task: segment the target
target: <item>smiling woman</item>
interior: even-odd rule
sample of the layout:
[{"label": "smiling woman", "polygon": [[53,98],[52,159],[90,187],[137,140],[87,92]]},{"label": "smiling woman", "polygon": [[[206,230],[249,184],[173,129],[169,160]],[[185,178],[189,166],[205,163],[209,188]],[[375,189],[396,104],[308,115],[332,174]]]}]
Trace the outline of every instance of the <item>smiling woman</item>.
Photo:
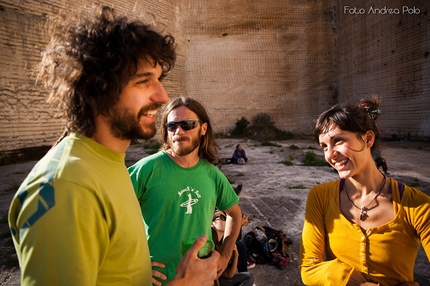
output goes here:
[{"label": "smiling woman", "polygon": [[301,247],[300,259],[302,280],[307,285],[358,285],[363,282],[369,285],[415,285],[413,267],[421,242],[425,251],[430,259],[430,197],[418,190],[405,185],[381,174],[373,161],[372,150],[377,148],[380,131],[375,122],[380,116],[381,112],[378,108],[380,101],[376,96],[363,100],[357,105],[352,104],[336,105],[319,116],[316,122],[314,136],[318,144],[322,147],[326,161],[338,172],[340,179],[335,181],[318,185],[311,189],[307,199]]}]

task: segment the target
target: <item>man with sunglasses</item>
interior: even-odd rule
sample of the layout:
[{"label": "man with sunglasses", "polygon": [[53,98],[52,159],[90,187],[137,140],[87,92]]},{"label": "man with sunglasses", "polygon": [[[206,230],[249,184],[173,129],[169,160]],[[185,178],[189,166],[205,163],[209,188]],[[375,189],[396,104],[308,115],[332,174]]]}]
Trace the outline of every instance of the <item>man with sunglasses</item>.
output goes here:
[{"label": "man with sunglasses", "polygon": [[175,269],[181,257],[182,242],[205,234],[211,238],[211,227],[214,207],[226,212],[226,226],[223,246],[220,252],[221,257],[218,264],[218,277],[224,272],[230,259],[241,225],[241,212],[238,202],[238,197],[223,173],[212,164],[218,160],[217,155],[219,148],[214,137],[210,119],[204,107],[198,101],[191,98],[178,97],[170,102],[164,109],[161,124],[161,135],[163,146],[160,152],[144,158],[128,169],[140,204],[147,231],[148,242],[151,250],[151,257],[152,261],[164,264],[165,268],[154,268],[154,280],[159,279],[163,284],[169,281],[175,274]]},{"label": "man with sunglasses", "polygon": [[[152,272],[148,246],[137,200],[124,163],[125,153],[132,139],[149,139],[155,135],[155,116],[157,109],[169,99],[160,79],[164,77],[174,65],[176,56],[173,37],[161,35],[142,22],[116,16],[112,7],[97,7],[80,11],[75,15],[68,10],[60,15],[50,43],[46,49],[41,65],[40,79],[53,90],[49,99],[58,105],[66,123],[65,135],[36,165],[22,184],[12,202],[9,213],[9,223],[20,264],[22,285],[137,285],[152,286]],[[207,240],[200,236],[183,258],[177,269],[177,276],[171,281],[171,285],[211,285],[218,272],[210,270],[218,265],[218,254],[206,260],[197,259],[197,253]]]}]

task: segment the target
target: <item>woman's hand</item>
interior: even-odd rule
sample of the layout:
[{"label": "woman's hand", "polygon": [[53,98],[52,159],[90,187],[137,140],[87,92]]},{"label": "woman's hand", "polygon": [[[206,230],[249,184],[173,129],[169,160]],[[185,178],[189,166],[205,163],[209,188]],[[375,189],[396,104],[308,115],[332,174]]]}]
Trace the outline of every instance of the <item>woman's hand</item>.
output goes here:
[{"label": "woman's hand", "polygon": [[359,271],[355,271],[353,275],[350,278],[350,279],[346,285],[349,286],[378,286],[378,284],[376,283],[368,282]]},{"label": "woman's hand", "polygon": [[[347,284],[347,286],[380,286],[380,284],[366,281],[366,280],[360,272],[356,271],[351,277]],[[399,286],[419,286],[419,283],[415,282],[405,282],[398,285]]]}]

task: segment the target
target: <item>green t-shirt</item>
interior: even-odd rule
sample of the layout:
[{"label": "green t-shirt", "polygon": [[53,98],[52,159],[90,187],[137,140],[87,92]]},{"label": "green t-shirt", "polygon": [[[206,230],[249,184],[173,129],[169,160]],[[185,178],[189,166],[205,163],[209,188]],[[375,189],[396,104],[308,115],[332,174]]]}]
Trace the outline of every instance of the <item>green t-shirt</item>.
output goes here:
[{"label": "green t-shirt", "polygon": [[194,166],[190,168],[184,168],[175,163],[166,152],[162,151],[144,158],[128,169],[141,209],[146,228],[151,260],[167,264],[165,269],[157,269],[168,277],[164,284],[171,280],[175,276],[177,266],[182,256],[182,241],[193,239],[205,234],[211,239],[211,225],[215,206],[224,211],[238,203],[238,198],[231,185],[223,173],[213,165],[202,159]]},{"label": "green t-shirt", "polygon": [[22,285],[131,285],[152,285],[152,275],[148,248],[139,206],[124,162],[124,155],[107,148],[84,136],[71,134],[46,154],[36,165],[20,187],[11,204],[9,218],[14,244],[19,257],[22,276]]}]

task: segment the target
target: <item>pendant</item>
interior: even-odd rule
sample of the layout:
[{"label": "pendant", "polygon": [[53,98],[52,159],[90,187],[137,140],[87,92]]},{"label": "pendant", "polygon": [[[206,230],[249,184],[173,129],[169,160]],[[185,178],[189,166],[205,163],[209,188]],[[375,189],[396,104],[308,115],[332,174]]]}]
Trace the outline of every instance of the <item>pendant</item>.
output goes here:
[{"label": "pendant", "polygon": [[366,208],[365,206],[361,206],[360,211],[360,220],[364,221],[362,220],[364,220],[364,216],[366,213]]}]

